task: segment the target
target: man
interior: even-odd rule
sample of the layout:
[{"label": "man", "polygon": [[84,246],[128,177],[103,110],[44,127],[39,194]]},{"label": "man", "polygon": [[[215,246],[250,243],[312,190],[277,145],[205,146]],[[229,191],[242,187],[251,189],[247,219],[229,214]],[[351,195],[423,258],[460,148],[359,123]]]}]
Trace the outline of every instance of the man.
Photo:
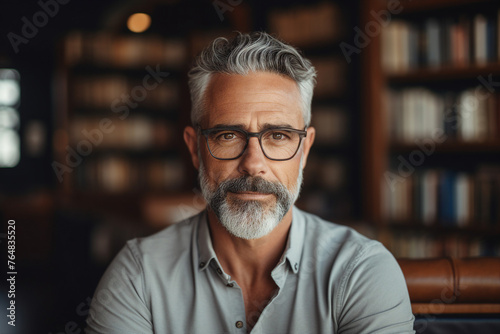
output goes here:
[{"label": "man", "polygon": [[184,135],[194,166],[198,169],[201,188],[208,205],[206,210],[151,237],[129,241],[107,270],[96,291],[89,315],[87,333],[301,333],[413,333],[413,317],[404,278],[395,260],[380,243],[365,238],[349,228],[324,221],[293,206],[299,194],[308,154],[314,139],[315,131],[310,125],[310,108],[316,70],[295,49],[264,33],[250,35],[239,35],[230,41],[219,37],[203,51],[189,75],[192,101],[192,126],[185,128]]}]

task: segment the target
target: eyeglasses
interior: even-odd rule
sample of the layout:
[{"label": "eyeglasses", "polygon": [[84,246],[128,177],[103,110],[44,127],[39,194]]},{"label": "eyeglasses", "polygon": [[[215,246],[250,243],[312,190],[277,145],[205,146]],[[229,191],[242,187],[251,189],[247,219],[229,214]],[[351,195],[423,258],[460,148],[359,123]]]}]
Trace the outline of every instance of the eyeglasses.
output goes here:
[{"label": "eyeglasses", "polygon": [[220,128],[200,129],[202,134],[205,136],[208,148],[213,157],[220,160],[233,160],[242,156],[246,149],[250,138],[257,137],[262,150],[264,154],[268,159],[276,161],[283,161],[292,159],[298,151],[302,140],[307,134],[306,130],[299,130],[291,128],[281,127],[267,129],[260,132],[248,132],[239,128],[224,127]]}]

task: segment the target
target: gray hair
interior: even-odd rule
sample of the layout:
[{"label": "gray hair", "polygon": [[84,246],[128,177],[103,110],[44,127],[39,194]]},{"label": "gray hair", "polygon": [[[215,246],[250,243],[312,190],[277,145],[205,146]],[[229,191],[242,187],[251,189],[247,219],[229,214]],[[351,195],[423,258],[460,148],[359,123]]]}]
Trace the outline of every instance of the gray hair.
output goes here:
[{"label": "gray hair", "polygon": [[316,81],[316,72],[310,61],[302,56],[295,48],[279,40],[264,32],[258,32],[250,34],[239,34],[231,40],[221,37],[214,40],[209,46],[205,48],[196,60],[196,65],[188,72],[192,105],[191,114],[192,125],[199,125],[202,119],[204,110],[204,95],[212,74],[216,73],[235,74],[245,75],[251,72],[263,71],[288,76],[297,83],[301,97],[303,118],[305,125],[309,126],[311,119],[311,104],[313,92]]}]

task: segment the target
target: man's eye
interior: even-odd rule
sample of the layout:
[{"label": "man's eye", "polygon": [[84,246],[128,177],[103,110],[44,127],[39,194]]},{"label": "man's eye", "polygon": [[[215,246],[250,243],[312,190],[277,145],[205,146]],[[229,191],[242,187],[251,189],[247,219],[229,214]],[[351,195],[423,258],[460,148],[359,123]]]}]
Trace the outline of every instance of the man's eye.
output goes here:
[{"label": "man's eye", "polygon": [[223,133],[218,136],[217,137],[218,140],[231,140],[236,139],[236,135],[233,133]]},{"label": "man's eye", "polygon": [[273,132],[272,135],[272,139],[275,140],[285,140],[289,138],[290,137],[286,136],[287,135],[281,132]]}]

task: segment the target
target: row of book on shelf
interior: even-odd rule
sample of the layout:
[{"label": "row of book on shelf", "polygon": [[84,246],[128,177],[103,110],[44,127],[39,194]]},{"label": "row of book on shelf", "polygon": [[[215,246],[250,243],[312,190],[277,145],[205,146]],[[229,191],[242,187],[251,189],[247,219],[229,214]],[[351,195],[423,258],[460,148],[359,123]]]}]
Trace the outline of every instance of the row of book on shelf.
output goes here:
[{"label": "row of book on shelf", "polygon": [[308,158],[307,167],[304,171],[304,181],[307,186],[318,189],[318,188],[330,191],[338,191],[344,189],[348,178],[348,167],[345,159],[334,157],[326,157],[312,150]]},{"label": "row of book on shelf", "polygon": [[427,18],[423,20],[402,20],[396,19],[390,22],[384,29],[382,35],[382,60],[384,69],[389,72],[402,72],[421,67],[463,66],[472,64],[483,65],[489,62],[498,62],[500,58],[500,28],[498,19],[500,12],[496,10],[492,13],[480,13],[468,15],[464,14],[457,16]]},{"label": "row of book on shelf", "polygon": [[317,106],[313,105],[312,112],[311,125],[316,129],[315,140],[315,144],[326,145],[331,145],[340,144],[346,141],[349,131],[349,120],[348,113],[343,107],[324,105]]},{"label": "row of book on shelf", "polygon": [[134,193],[142,191],[170,191],[179,190],[182,186],[186,178],[185,173],[186,169],[182,161],[177,158],[147,159],[137,160],[127,157],[109,154],[108,155],[87,160],[82,165],[75,169],[74,187],[80,191],[86,191],[100,193]]},{"label": "row of book on shelf", "polygon": [[314,97],[327,98],[335,97],[337,98],[342,97],[347,90],[348,73],[347,62],[343,59],[336,56],[319,57],[310,57],[311,62],[317,72],[316,85],[314,89]]},{"label": "row of book on shelf", "polygon": [[78,116],[73,118],[70,122],[70,128],[69,135],[71,146],[78,148],[79,145],[85,145],[85,141],[91,143],[97,150],[110,149],[121,149],[135,151],[151,149],[155,150],[160,149],[167,149],[173,146],[173,142],[179,139],[180,135],[176,129],[175,124],[164,119],[157,119],[140,114],[140,110],[124,120],[120,120],[117,116],[103,132],[101,125],[102,118],[94,117],[86,117]]},{"label": "row of book on shelf", "polygon": [[495,256],[500,256],[500,243],[497,239],[477,236],[469,236],[462,234],[458,234],[448,233],[444,235],[438,235],[431,233],[415,233],[414,231],[410,233],[400,233],[396,232],[392,233],[386,245],[396,258],[432,258],[446,256],[450,256],[459,258],[464,257]]},{"label": "row of book on shelf", "polygon": [[[134,76],[126,75],[125,73],[105,74],[98,75],[85,73],[78,74],[72,78],[70,96],[72,102],[79,106],[94,108],[110,108],[112,104],[116,106],[118,102],[130,106],[140,102],[153,107],[172,108],[179,104],[180,90],[179,85],[173,75],[169,77],[170,73],[167,68],[159,67],[161,71],[168,74],[162,74],[160,85],[150,74],[158,69],[154,66],[149,69],[143,68],[143,74],[139,73]],[[315,90],[315,97],[325,98],[332,97],[341,97],[346,90],[347,70],[347,63],[338,57],[315,57],[310,59],[318,72]]]},{"label": "row of book on shelf", "polygon": [[344,192],[332,191],[316,184],[309,186],[305,184],[297,203],[297,206],[301,209],[315,214],[323,218],[339,223],[343,220],[349,220],[353,215],[353,211],[354,207],[352,190],[344,188]]},{"label": "row of book on shelf", "polygon": [[[70,93],[71,100],[77,107],[96,108],[104,108],[108,109],[113,108],[117,110],[121,108],[134,108],[139,104],[153,108],[173,108],[178,105],[180,93],[178,85],[171,79],[164,80],[159,84],[152,80],[144,84],[142,78],[136,81],[131,78],[124,75],[116,74],[112,75],[88,76],[77,76],[73,81],[72,89]],[[149,75],[145,69],[144,76]]]},{"label": "row of book on shelf", "polygon": [[386,220],[402,224],[418,223],[426,226],[437,225],[455,227],[493,228],[498,230],[500,226],[500,168],[493,166],[482,166],[473,174],[449,170],[431,169],[415,172],[410,175],[398,175],[398,171],[386,172],[383,181],[383,212]]},{"label": "row of book on shelf", "polygon": [[417,139],[434,138],[439,132],[439,137],[451,138],[463,141],[486,141],[500,138],[500,93],[491,93],[481,86],[477,86],[459,92],[449,91],[434,91],[424,87],[414,87],[402,89],[387,89],[386,104],[388,112],[389,136],[397,142],[411,142]]},{"label": "row of book on shelf", "polygon": [[91,63],[104,66],[129,67],[133,67],[149,65],[162,64],[174,69],[180,68],[185,64],[187,57],[187,47],[186,42],[181,39],[166,39],[159,36],[151,35],[131,36],[133,35],[118,35],[104,32],[86,33],[79,31],[75,31],[68,34],[64,40],[63,45],[64,59],[66,64],[72,65],[80,63]]},{"label": "row of book on shelf", "polygon": [[268,17],[270,31],[282,39],[296,46],[315,46],[319,44],[330,43],[340,38],[345,32],[343,28],[345,22],[343,22],[344,16],[339,6],[332,2],[323,1],[318,4],[292,8],[287,10],[280,9],[271,11]]}]

